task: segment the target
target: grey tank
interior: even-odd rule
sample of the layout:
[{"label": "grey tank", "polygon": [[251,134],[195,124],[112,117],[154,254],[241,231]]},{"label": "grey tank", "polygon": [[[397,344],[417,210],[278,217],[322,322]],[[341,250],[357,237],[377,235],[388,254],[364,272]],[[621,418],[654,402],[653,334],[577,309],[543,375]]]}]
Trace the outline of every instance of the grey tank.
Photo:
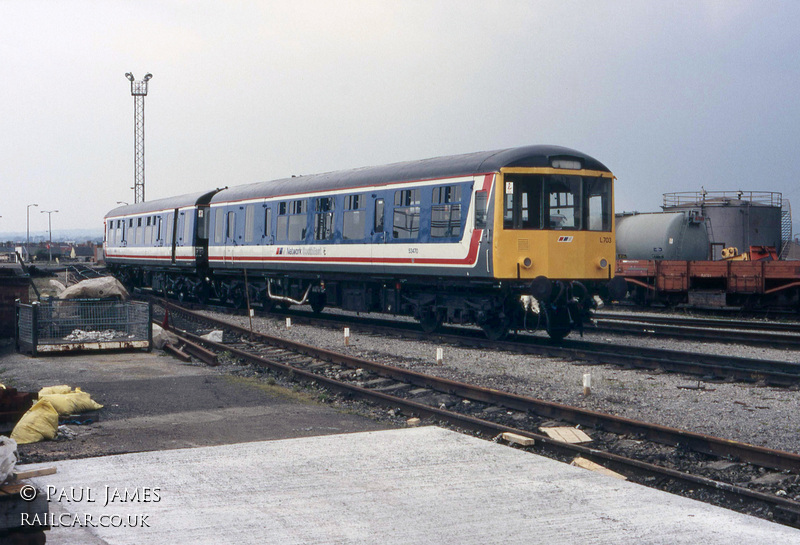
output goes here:
[{"label": "grey tank", "polygon": [[636,213],[632,215],[620,215],[616,217],[616,249],[618,259],[691,260],[707,260],[709,251],[709,238],[705,223],[702,219],[685,212],[662,212],[658,213]]},{"label": "grey tank", "polygon": [[700,194],[691,202],[693,195],[689,193],[678,193],[664,194],[664,212],[671,212],[690,209],[699,209],[710,225],[710,238],[714,245],[714,259],[720,259],[720,252],[723,247],[736,247],[740,253],[748,252],[751,246],[767,246],[780,249],[782,236],[782,197],[780,193],[770,192],[725,192],[717,191]]}]

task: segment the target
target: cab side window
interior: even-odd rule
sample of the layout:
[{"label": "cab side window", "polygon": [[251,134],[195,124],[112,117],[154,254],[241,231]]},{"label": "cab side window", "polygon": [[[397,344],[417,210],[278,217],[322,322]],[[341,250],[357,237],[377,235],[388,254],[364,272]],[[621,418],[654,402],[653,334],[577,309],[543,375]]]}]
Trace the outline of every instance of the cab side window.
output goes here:
[{"label": "cab side window", "polygon": [[411,189],[409,190],[400,190],[395,192],[393,219],[393,235],[395,239],[415,239],[419,236],[420,218],[420,189]]}]

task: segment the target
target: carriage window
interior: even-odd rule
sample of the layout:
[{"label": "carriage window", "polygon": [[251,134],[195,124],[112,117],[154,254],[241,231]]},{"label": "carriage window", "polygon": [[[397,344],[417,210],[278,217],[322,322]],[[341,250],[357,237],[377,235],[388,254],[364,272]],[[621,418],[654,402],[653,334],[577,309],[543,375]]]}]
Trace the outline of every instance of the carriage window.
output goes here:
[{"label": "carriage window", "polygon": [[265,209],[265,220],[264,237],[270,237],[272,233],[271,224],[272,224],[271,219],[271,209],[268,205]]},{"label": "carriage window", "polygon": [[342,235],[344,240],[355,240],[364,239],[366,224],[365,197],[362,193],[361,195],[350,195],[345,197],[344,202],[344,207]]},{"label": "carriage window", "polygon": [[460,236],[461,232],[461,188],[457,185],[438,187],[433,189],[431,213],[431,236],[436,238]]},{"label": "carriage window", "polygon": [[169,213],[166,217],[165,241],[165,244],[171,246],[172,244],[173,220],[173,213]]},{"label": "carriage window", "polygon": [[236,213],[232,211],[227,213],[227,223],[226,238],[230,239],[234,239],[235,237],[236,217]]},{"label": "carriage window", "polygon": [[376,199],[374,206],[374,232],[378,233],[384,231],[384,199]]},{"label": "carriage window", "polygon": [[432,200],[433,204],[441,204],[461,201],[461,187],[458,185],[449,185],[451,186],[438,187],[434,188],[433,191]]},{"label": "carriage window", "polygon": [[136,244],[138,245],[143,243],[143,223],[142,219],[144,218],[139,217],[138,219],[137,217],[136,238]]},{"label": "carriage window", "polygon": [[294,200],[296,201],[282,202],[279,205],[278,230],[278,236],[280,240],[297,241],[301,241],[305,239],[307,228],[307,216],[306,214],[307,200]]},{"label": "carriage window", "polygon": [[417,238],[419,233],[420,207],[420,189],[402,190],[395,192],[395,206],[393,214],[393,236],[397,239],[410,239]]},{"label": "carriage window", "polygon": [[541,229],[543,224],[541,203],[544,180],[544,176],[506,176],[504,202],[504,229]]},{"label": "carriage window", "polygon": [[329,240],[333,238],[334,228],[334,197],[325,197],[316,199],[316,210],[314,226],[314,236],[315,240]]},{"label": "carriage window", "polygon": [[572,230],[578,230],[582,228],[581,223],[580,203],[581,199],[581,178],[576,176],[568,176],[556,175],[547,178],[546,194],[548,209],[544,218],[549,221],[549,228],[557,230],[567,229]]},{"label": "carriage window", "polygon": [[287,240],[288,228],[287,202],[280,202],[278,206],[278,212],[279,216],[277,220],[277,235],[280,240]]},{"label": "carriage window", "polygon": [[184,246],[188,246],[193,244],[192,229],[192,216],[191,211],[187,211],[184,216],[184,224],[183,239],[182,241]]},{"label": "carriage window", "polygon": [[488,196],[486,191],[477,191],[475,194],[475,229],[485,229],[487,225],[487,208]]},{"label": "carriage window", "polygon": [[611,185],[608,179],[601,178],[585,179],[586,208],[585,213],[585,224],[590,231],[611,231],[611,199],[610,195]]},{"label": "carriage window", "polygon": [[245,209],[245,227],[244,242],[252,242],[254,237],[254,222],[255,218],[254,211],[254,205],[248,205]]},{"label": "carriage window", "polygon": [[217,208],[215,215],[215,229],[214,240],[216,244],[222,244],[223,240],[225,220],[225,215],[222,208]]}]

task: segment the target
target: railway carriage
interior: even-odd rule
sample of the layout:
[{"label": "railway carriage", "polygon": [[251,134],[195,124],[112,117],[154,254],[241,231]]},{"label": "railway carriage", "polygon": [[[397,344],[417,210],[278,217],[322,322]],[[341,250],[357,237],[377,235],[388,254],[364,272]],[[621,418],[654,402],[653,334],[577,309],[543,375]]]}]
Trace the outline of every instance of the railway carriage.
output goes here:
[{"label": "railway carriage", "polygon": [[[593,303],[593,284],[611,278],[614,254],[612,173],[595,159],[570,149],[550,146],[531,146],[290,178],[235,187],[181,198],[169,203],[142,203],[110,212],[106,222],[135,221],[154,212],[180,233],[176,220],[180,211],[194,218],[193,238],[195,257],[182,263],[168,255],[177,253],[175,237],[150,235],[151,246],[133,253],[119,249],[116,227],[108,228],[108,263],[128,281],[204,300],[214,297],[241,307],[249,302],[269,309],[274,305],[309,304],[318,312],[328,305],[361,312],[380,312],[415,316],[427,332],[444,322],[479,324],[491,338],[501,338],[512,328],[545,328],[552,337],[560,338],[584,322]],[[148,252],[157,252],[159,259],[151,259]]]},{"label": "railway carriage", "polygon": [[121,206],[107,213],[105,224],[105,253],[106,261],[113,272],[126,284],[134,287],[145,286],[177,293],[185,293],[188,287],[203,285],[202,279],[208,266],[207,250],[208,246],[208,204],[210,199],[218,190],[210,191]]}]

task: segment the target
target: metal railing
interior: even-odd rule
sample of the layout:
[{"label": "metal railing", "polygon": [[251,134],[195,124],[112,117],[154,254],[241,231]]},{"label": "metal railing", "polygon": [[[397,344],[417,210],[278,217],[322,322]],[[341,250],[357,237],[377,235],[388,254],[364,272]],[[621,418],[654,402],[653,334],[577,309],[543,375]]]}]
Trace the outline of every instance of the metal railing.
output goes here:
[{"label": "metal railing", "polygon": [[663,207],[667,208],[681,206],[695,206],[728,204],[738,201],[767,206],[781,207],[782,203],[782,194],[778,192],[754,191],[703,191],[694,192],[676,192],[663,194]]},{"label": "metal railing", "polygon": [[41,352],[59,352],[80,350],[131,349],[143,348],[150,350],[152,342],[152,330],[151,325],[152,310],[149,303],[128,301],[91,299],[51,300],[29,304],[16,303],[16,346],[18,351],[36,355]]}]

